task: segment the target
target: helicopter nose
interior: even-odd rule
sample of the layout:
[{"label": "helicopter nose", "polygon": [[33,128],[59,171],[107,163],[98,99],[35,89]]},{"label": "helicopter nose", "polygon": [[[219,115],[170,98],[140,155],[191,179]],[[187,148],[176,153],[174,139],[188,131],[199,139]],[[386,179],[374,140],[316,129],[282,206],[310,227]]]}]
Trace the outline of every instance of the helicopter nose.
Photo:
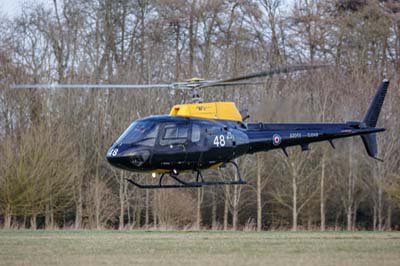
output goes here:
[{"label": "helicopter nose", "polygon": [[115,167],[119,160],[118,151],[119,153],[119,149],[114,147],[111,147],[107,152],[106,158],[109,163]]},{"label": "helicopter nose", "polygon": [[146,150],[129,149],[121,151],[120,149],[113,147],[111,147],[108,151],[106,157],[108,162],[112,165],[117,167],[132,168],[141,167],[149,160],[150,156],[150,151]]},{"label": "helicopter nose", "polygon": [[131,164],[137,167],[140,167],[147,162],[150,156],[150,152],[146,150],[142,150],[140,151],[136,151],[128,152],[128,154],[126,156],[128,157]]}]

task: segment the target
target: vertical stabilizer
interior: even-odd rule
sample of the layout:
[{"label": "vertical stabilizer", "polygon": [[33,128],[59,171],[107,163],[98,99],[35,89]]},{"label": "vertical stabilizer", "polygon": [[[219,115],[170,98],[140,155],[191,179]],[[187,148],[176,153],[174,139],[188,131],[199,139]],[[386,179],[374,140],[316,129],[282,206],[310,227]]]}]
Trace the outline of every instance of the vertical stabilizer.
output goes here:
[{"label": "vertical stabilizer", "polygon": [[[370,105],[366,115],[363,121],[366,127],[371,127],[375,128],[376,127],[379,116],[387,91],[389,84],[389,80],[385,79],[379,86],[375,95]],[[381,160],[377,158],[378,150],[378,146],[375,132],[370,134],[361,135],[362,140],[369,156],[379,160]]]},{"label": "vertical stabilizer", "polygon": [[363,121],[368,127],[376,127],[377,121],[384,101],[388,87],[390,81],[386,79],[382,81],[382,82],[378,88],[373,100],[370,105],[367,113]]}]

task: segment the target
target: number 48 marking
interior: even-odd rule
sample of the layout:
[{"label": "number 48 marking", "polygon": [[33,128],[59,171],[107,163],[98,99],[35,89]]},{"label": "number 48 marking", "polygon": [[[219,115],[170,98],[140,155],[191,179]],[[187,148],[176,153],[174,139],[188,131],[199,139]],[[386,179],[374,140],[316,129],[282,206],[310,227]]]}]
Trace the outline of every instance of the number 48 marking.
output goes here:
[{"label": "number 48 marking", "polygon": [[220,135],[218,136],[219,135],[215,136],[215,138],[213,144],[217,146],[218,147],[224,147],[225,145],[225,140],[224,135]]}]

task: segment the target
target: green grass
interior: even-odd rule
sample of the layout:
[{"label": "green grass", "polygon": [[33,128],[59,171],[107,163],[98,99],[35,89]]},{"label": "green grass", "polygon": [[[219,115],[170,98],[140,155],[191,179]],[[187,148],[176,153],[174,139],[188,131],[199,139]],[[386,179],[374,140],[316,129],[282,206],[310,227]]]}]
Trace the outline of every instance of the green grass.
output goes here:
[{"label": "green grass", "polygon": [[0,231],[0,265],[150,265],[164,266],[173,265],[187,265],[191,266],[202,265],[210,266],[217,265],[338,265],[379,265],[400,265],[400,233],[396,232],[387,233],[359,232],[352,233],[342,232],[261,232],[227,232],[213,231],[185,232],[167,231],[163,232],[125,231]]}]

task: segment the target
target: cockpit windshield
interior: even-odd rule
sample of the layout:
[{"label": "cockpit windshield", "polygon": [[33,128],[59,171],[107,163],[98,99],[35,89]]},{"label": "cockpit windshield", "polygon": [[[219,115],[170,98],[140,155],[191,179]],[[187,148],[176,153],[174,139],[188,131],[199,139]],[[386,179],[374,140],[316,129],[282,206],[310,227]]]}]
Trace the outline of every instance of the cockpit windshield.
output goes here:
[{"label": "cockpit windshield", "polygon": [[118,144],[131,144],[135,143],[146,146],[154,146],[155,144],[159,126],[158,124],[151,121],[137,121],[132,123],[118,139],[116,142]]}]

